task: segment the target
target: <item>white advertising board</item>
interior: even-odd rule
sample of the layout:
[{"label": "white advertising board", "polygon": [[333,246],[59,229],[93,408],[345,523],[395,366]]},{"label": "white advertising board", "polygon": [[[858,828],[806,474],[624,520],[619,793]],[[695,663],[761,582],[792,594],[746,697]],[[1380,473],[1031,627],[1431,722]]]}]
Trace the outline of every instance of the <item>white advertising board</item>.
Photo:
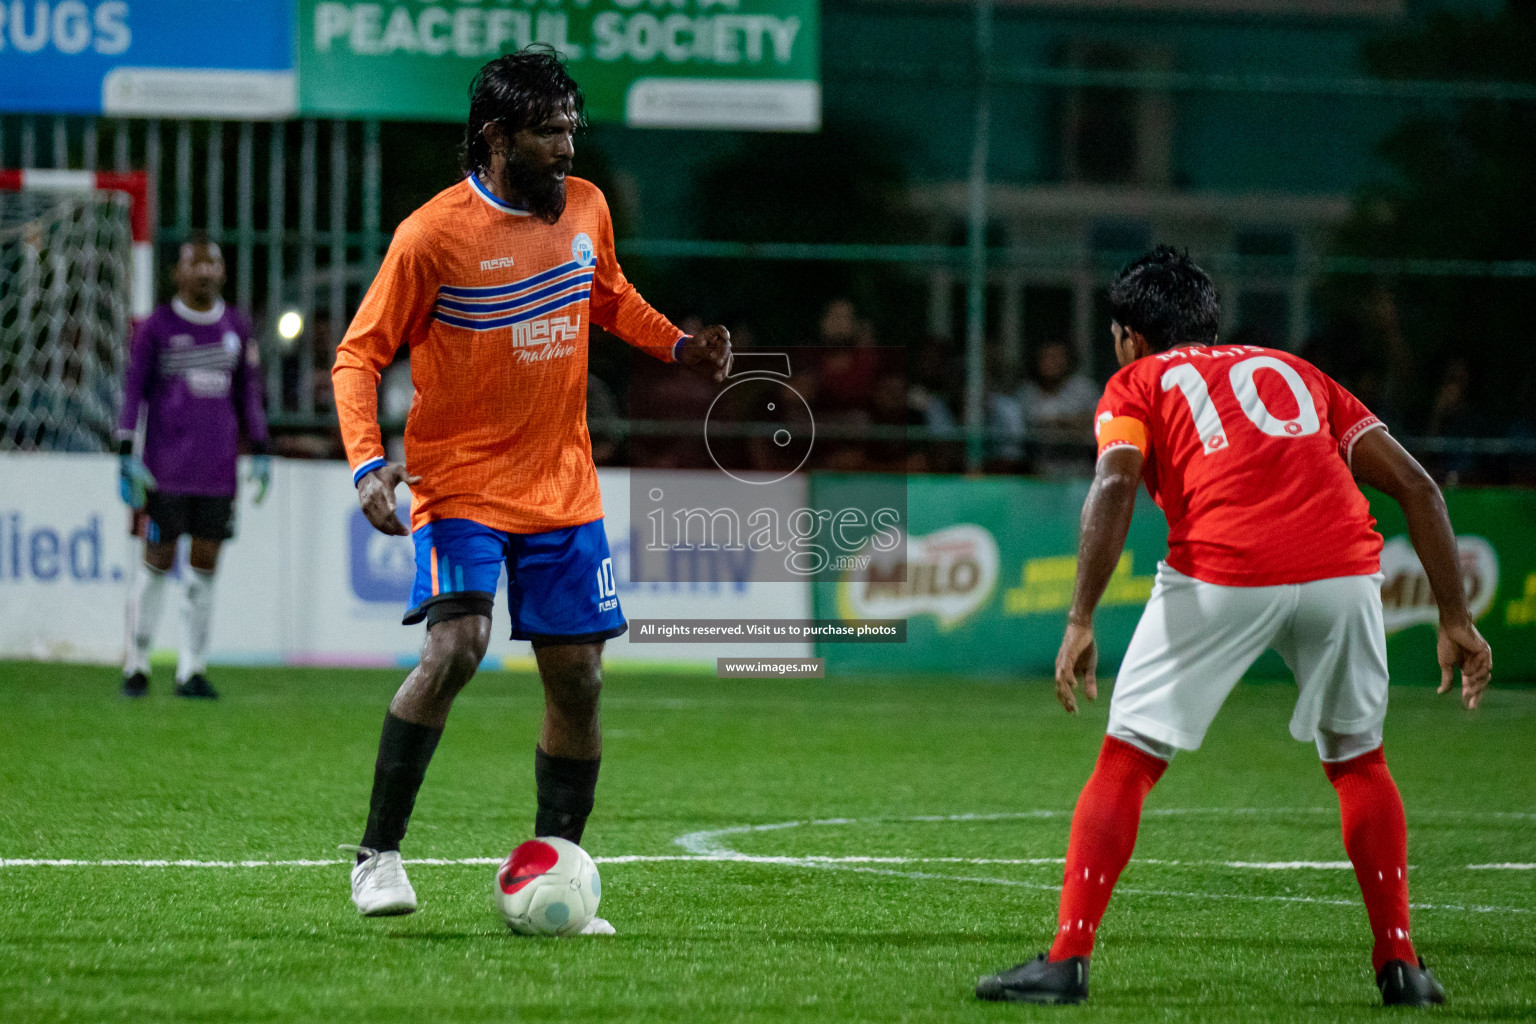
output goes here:
[{"label": "white advertising board", "polygon": [[[264,505],[253,505],[249,488],[243,488],[237,514],[237,537],[224,548],[218,575],[211,658],[215,664],[397,665],[414,663],[425,628],[400,626],[414,569],[411,541],[377,534],[362,517],[345,463],[275,460],[272,488]],[[0,505],[0,657],[114,663],[123,657],[124,600],[140,552],[127,531],[128,514],[117,496],[117,464],[111,455],[0,453],[0,469],[9,485]],[[804,583],[701,582],[684,578],[634,585],[628,577],[631,538],[627,471],[606,469],[599,474],[622,607],[629,618],[682,619],[811,618],[811,589]],[[802,657],[813,653],[809,644],[634,644],[627,636],[608,642],[610,664],[639,661],[712,665],[718,656]],[[508,640],[504,580],[500,587],[490,657],[519,664],[530,657],[529,645]],[[155,646],[174,651],[179,631],[179,596],[168,601]]]}]

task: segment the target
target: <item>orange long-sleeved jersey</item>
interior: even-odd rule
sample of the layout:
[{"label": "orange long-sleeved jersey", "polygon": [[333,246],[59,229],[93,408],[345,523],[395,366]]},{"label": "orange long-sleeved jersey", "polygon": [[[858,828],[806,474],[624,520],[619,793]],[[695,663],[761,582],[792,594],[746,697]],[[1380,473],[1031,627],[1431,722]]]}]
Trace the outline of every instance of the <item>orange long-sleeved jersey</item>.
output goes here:
[{"label": "orange long-sleeved jersey", "polygon": [[413,487],[412,528],[440,518],[466,518],[509,533],[535,533],[591,522],[603,514],[585,415],[589,317],[607,331],[669,363],[682,333],[641,297],[616,263],[610,214],[602,192],[585,180],[567,177],[567,208],[552,226],[502,202],[472,176],[437,195],[399,225],[379,272],[339,347],[332,375],[339,420],[354,480],[385,462],[377,415],[377,386],[400,345],[409,344],[414,395],[405,433],[406,466],[422,480]]}]

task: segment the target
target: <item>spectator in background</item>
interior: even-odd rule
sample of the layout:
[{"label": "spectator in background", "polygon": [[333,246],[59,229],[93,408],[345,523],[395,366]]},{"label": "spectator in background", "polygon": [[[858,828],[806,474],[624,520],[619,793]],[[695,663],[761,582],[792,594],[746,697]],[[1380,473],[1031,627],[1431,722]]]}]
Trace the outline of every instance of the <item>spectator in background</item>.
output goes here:
[{"label": "spectator in background", "polygon": [[[713,402],[723,386],[700,375],[672,373],[672,367],[646,356],[635,358],[627,355],[629,366],[629,413],[631,422],[638,427],[644,423],[670,423],[676,425],[677,432],[665,434],[636,434],[637,443],[630,446],[630,461],[633,466],[655,469],[672,468],[704,469],[714,465],[704,439],[703,425]],[[681,318],[678,329],[689,337],[703,329],[703,322],[697,315]]]},{"label": "spectator in background", "polygon": [[1440,376],[1441,383],[1433,404],[1428,424],[1428,435],[1438,437],[1463,437],[1479,435],[1482,431],[1481,421],[1469,401],[1470,371],[1465,359],[1457,357],[1450,360]]},{"label": "spectator in background", "polygon": [[756,348],[759,344],[754,326],[745,319],[745,312],[723,318],[723,322],[736,325],[732,328],[732,347],[734,351]]},{"label": "spectator in background", "polygon": [[985,404],[985,421],[988,437],[985,472],[1018,474],[1025,470],[1025,447],[1026,437],[1025,412],[1021,388],[1017,386],[1017,374],[1014,368],[1003,360],[997,348],[993,347],[988,351]]},{"label": "spectator in background", "polygon": [[1402,332],[1393,294],[1383,286],[1375,285],[1367,294],[1336,310],[1306,342],[1298,354],[1347,387],[1392,430],[1407,430],[1410,410],[1423,408],[1413,400],[1414,358]]},{"label": "spectator in background", "polygon": [[[914,424],[940,436],[958,430],[964,377],[963,359],[949,338],[930,334],[915,348],[909,361],[910,382],[908,393],[908,404],[915,414]],[[962,470],[964,462],[963,438],[952,437],[944,440],[912,441],[914,453],[921,455],[922,468],[913,471],[952,472]]]},{"label": "spectator in background", "polygon": [[1365,334],[1373,351],[1380,353],[1379,394],[1376,404],[1369,406],[1391,428],[1403,422],[1412,397],[1415,368],[1414,354],[1403,333],[1395,297],[1389,288],[1379,283],[1372,290],[1367,300],[1364,317]]},{"label": "spectator in background", "polygon": [[876,350],[878,342],[872,325],[858,316],[853,302],[846,298],[837,298],[828,303],[818,324],[818,380],[825,410],[829,415],[869,406],[873,386],[880,371],[880,355]]},{"label": "spectator in background", "polygon": [[1035,349],[1031,373],[1018,392],[1025,426],[1035,449],[1034,472],[1049,477],[1067,476],[1091,471],[1093,462],[1092,423],[1100,392],[1090,380],[1076,372],[1074,352],[1065,341],[1051,340]]},{"label": "spectator in background", "polygon": [[871,426],[878,430],[894,430],[898,436],[879,437],[866,446],[866,469],[884,472],[906,472],[910,467],[906,428],[917,425],[918,413],[909,405],[906,375],[903,368],[888,366],[876,380],[871,396]]},{"label": "spectator in background", "polygon": [[957,426],[957,420],[942,396],[920,383],[914,382],[909,384],[907,391],[907,405],[912,414],[909,421],[914,425],[935,433],[941,433],[954,430]]},{"label": "spectator in background", "polygon": [[[1448,363],[1440,376],[1440,385],[1435,397],[1428,422],[1427,433],[1430,437],[1463,438],[1479,436],[1484,433],[1484,423],[1469,399],[1470,383],[1470,370],[1464,358],[1456,357]],[[1475,471],[1475,457],[1468,452],[1445,452],[1439,458],[1441,475],[1446,486],[1469,482]]]}]

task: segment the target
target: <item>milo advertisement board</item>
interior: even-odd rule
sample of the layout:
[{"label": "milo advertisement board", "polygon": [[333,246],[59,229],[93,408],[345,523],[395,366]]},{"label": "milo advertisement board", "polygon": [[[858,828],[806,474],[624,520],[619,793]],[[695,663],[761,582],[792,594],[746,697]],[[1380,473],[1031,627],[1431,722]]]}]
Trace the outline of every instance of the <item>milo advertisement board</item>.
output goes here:
[{"label": "milo advertisement board", "polygon": [[[1070,603],[1074,575],[1078,516],[1088,488],[1088,481],[1061,483],[1002,478],[966,479],[914,475],[907,483],[908,533],[904,565],[872,557],[864,567],[816,582],[816,616],[843,619],[904,618],[909,623],[905,645],[828,644],[817,653],[827,658],[827,670],[963,672],[982,675],[1039,674],[1050,671]],[[1157,560],[1166,552],[1164,518],[1149,498],[1140,497],[1125,549],[1096,617],[1102,658],[1109,664],[1119,661],[1150,592]],[[859,486],[856,478],[816,474],[812,482],[812,502],[837,508],[844,490]]]},{"label": "milo advertisement board", "polygon": [[[1478,628],[1493,647],[1495,681],[1536,680],[1536,532],[1536,493],[1513,489],[1474,488],[1447,490],[1444,494],[1454,529],[1467,601]],[[1439,682],[1435,650],[1438,613],[1427,577],[1408,540],[1406,522],[1397,504],[1375,492],[1367,492],[1385,542],[1382,554],[1382,602],[1388,637],[1389,666],[1394,682]]]},{"label": "milo advertisement board", "polygon": [[[815,614],[822,618],[908,620],[906,644],[840,644],[821,647],[830,677],[840,670],[1046,676],[1051,674],[1075,579],[1078,520],[1089,482],[1050,482],[1003,478],[971,479],[914,476],[907,483],[909,535],[902,564],[878,558],[815,583]],[[1447,491],[1469,608],[1495,652],[1495,680],[1536,680],[1536,549],[1527,526],[1536,522],[1536,493],[1512,490],[1472,489]],[[1385,541],[1382,554],[1382,596],[1391,671],[1395,683],[1437,683],[1435,652],[1437,610],[1426,576],[1410,544],[1401,511],[1392,500],[1370,492],[1372,510]],[[1144,493],[1139,499],[1127,542],[1095,619],[1103,675],[1107,680],[1122,656],[1150,592],[1157,562],[1166,554],[1166,524],[1161,513]],[[835,503],[861,478],[816,474],[811,487],[812,501]],[[1270,652],[1249,671],[1252,678],[1289,678],[1284,662]]]}]

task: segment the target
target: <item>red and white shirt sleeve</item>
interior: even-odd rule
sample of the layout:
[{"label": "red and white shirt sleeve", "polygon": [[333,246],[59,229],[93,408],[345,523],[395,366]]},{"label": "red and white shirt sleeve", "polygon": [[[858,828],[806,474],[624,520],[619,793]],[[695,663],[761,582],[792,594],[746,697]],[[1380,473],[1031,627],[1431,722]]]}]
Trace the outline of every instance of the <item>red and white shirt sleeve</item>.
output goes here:
[{"label": "red and white shirt sleeve", "polygon": [[1113,448],[1132,447],[1140,451],[1144,458],[1150,458],[1151,442],[1148,426],[1151,418],[1150,404],[1137,378],[1129,373],[1127,368],[1111,377],[1097,408],[1094,426],[1099,458]]},{"label": "red and white shirt sleeve", "polygon": [[1330,432],[1338,441],[1340,453],[1347,465],[1352,465],[1352,451],[1354,446],[1365,433],[1377,428],[1386,429],[1384,423],[1367,409],[1363,403],[1340,384],[1321,372],[1328,391],[1328,416]]}]

